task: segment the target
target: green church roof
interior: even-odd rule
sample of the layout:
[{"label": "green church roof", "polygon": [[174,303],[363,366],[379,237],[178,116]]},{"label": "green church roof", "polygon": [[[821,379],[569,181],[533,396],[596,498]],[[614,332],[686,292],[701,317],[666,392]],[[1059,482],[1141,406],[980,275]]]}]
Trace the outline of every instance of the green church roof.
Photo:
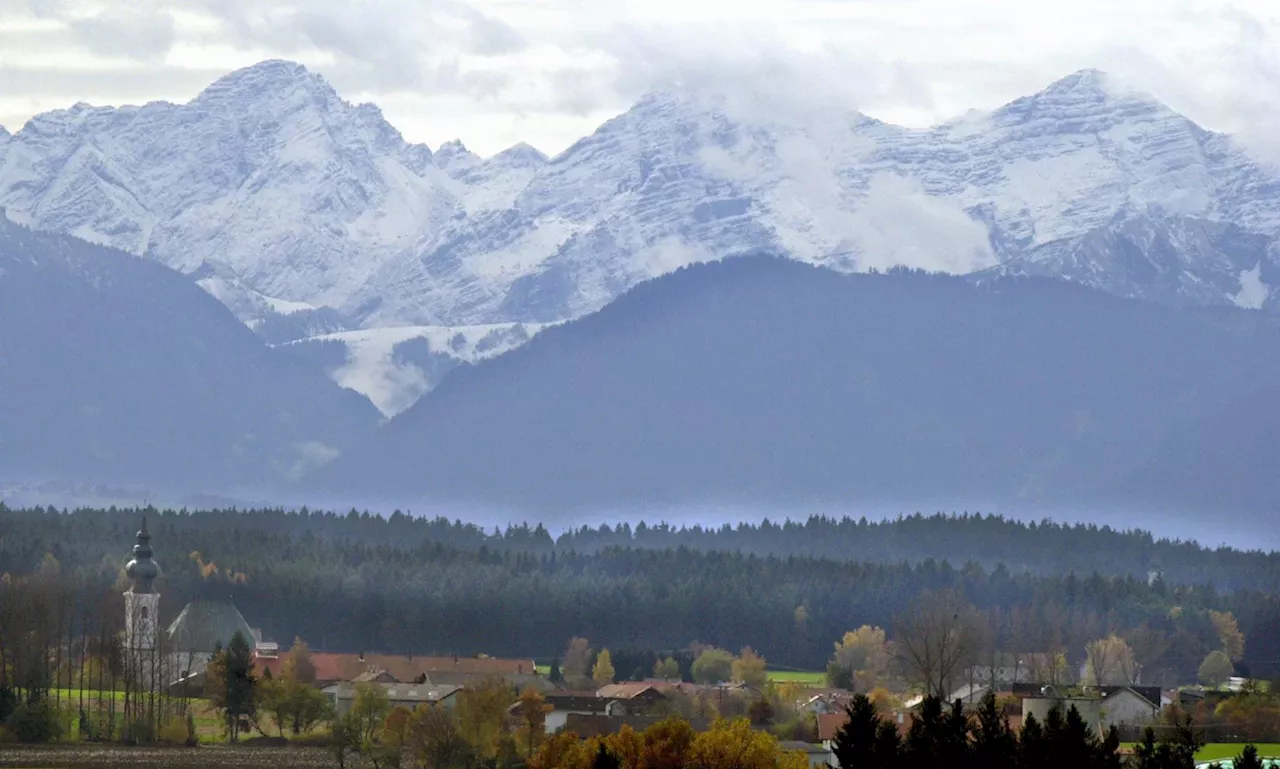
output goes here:
[{"label": "green church roof", "polygon": [[251,628],[235,606],[230,601],[196,601],[188,604],[168,628],[169,645],[173,651],[211,653],[218,645],[225,648],[238,630],[252,647],[254,642]]}]

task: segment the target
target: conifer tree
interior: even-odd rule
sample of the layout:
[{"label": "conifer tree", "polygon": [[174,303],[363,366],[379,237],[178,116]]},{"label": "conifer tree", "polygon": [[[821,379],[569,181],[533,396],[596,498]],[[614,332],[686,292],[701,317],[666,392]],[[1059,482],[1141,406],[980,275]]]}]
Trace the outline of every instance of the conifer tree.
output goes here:
[{"label": "conifer tree", "polygon": [[1047,765],[1050,749],[1045,738],[1044,729],[1034,715],[1029,714],[1025,717],[1019,738],[1018,747],[1018,765],[1020,769],[1041,769]]},{"label": "conifer tree", "polygon": [[981,701],[973,725],[973,764],[987,769],[1015,769],[1017,754],[1017,739],[1010,728],[1007,720],[998,708],[994,692],[988,691]]},{"label": "conifer tree", "polygon": [[1247,744],[1233,762],[1233,769],[1263,769],[1263,763],[1258,753],[1256,746],[1252,744]]},{"label": "conifer tree", "polygon": [[901,747],[896,728],[881,718],[871,700],[865,694],[857,694],[846,710],[848,721],[836,734],[833,751],[840,766],[844,769],[891,769],[897,766]]}]

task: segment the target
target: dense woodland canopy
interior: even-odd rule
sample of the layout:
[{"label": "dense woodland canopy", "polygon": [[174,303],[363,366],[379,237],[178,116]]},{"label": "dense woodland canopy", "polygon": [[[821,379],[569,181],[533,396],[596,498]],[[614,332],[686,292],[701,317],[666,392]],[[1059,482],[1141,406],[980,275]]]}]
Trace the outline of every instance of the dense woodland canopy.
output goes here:
[{"label": "dense woodland canopy", "polygon": [[1275,472],[1276,382],[1280,380],[1280,326],[1268,314],[1233,310],[1181,310],[1121,299],[1077,285],[1042,279],[973,279],[901,269],[884,274],[846,274],[761,254],[692,265],[637,286],[597,312],[543,331],[517,350],[450,373],[439,385],[360,444],[303,479],[303,495],[358,505],[367,500],[521,510],[522,516],[545,521],[598,510],[676,509],[704,504],[756,509],[962,505],[1038,506],[1042,510],[1139,516],[1211,535],[1216,514],[1231,513],[1234,534],[1274,544],[1270,522],[1280,490]]},{"label": "dense woodland canopy", "polygon": [[[882,524],[818,519],[799,524],[748,526],[712,531],[643,526],[572,531],[554,539],[541,526],[488,533],[465,524],[392,517],[263,511],[164,512],[131,510],[0,510],[0,572],[21,575],[52,567],[105,589],[118,578],[141,514],[147,514],[162,573],[162,619],[169,619],[192,597],[232,597],[249,622],[276,639],[306,638],[317,649],[553,657],[575,634],[612,649],[676,649],[695,641],[735,649],[750,645],[775,664],[820,670],[843,633],[863,625],[892,626],[896,614],[926,590],[955,589],[982,613],[1008,651],[1059,649],[1076,661],[1087,643],[1110,632],[1147,628],[1173,640],[1151,663],[1192,679],[1216,637],[1208,609],[1228,610],[1239,617],[1248,640],[1243,665],[1280,659],[1274,640],[1280,614],[1270,597],[1278,573],[1275,556],[1158,541],[1146,534],[1052,525],[1024,525],[989,517],[914,517]],[[938,552],[973,553],[976,563],[956,563],[936,558]],[[1165,576],[1149,584],[1146,570],[1157,566]],[[1011,554],[1011,568],[1000,564],[1001,549]]]}]

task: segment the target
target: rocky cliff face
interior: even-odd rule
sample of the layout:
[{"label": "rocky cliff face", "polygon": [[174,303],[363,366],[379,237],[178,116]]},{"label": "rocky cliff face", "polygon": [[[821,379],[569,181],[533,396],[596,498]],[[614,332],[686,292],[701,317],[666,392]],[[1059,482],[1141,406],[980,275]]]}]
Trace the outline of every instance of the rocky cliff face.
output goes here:
[{"label": "rocky cliff face", "polygon": [[0,167],[0,204],[19,222],[148,255],[183,272],[195,272],[205,261],[222,263],[263,296],[340,307],[380,264],[442,226],[461,208],[427,148],[407,144],[372,105],[353,106],[342,101],[324,80],[293,63],[267,62],[223,77],[186,106],[161,103],[115,109],[81,105],[35,117],[12,141]]},{"label": "rocky cliff face", "polygon": [[1152,211],[1113,221],[1081,235],[1065,237],[1033,248],[992,269],[975,276],[979,281],[992,274],[1056,277],[1090,285],[1120,296],[1174,305],[1223,305],[1229,303],[1247,309],[1273,309],[1277,306],[1273,286],[1280,285],[1280,249],[1275,238],[1231,224]]}]

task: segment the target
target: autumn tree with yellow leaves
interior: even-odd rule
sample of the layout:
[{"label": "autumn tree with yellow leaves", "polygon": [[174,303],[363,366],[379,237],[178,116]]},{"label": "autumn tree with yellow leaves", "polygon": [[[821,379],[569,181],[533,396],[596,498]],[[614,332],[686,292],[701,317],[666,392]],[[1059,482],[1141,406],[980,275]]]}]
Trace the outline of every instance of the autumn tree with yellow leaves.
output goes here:
[{"label": "autumn tree with yellow leaves", "polygon": [[686,721],[668,718],[639,733],[626,726],[617,733],[582,741],[570,732],[553,735],[528,762],[529,769],[593,769],[603,753],[623,769],[808,769],[807,757],[801,753],[782,750],[776,738],[766,732],[754,730],[746,719],[717,721],[710,730],[697,735]]}]

